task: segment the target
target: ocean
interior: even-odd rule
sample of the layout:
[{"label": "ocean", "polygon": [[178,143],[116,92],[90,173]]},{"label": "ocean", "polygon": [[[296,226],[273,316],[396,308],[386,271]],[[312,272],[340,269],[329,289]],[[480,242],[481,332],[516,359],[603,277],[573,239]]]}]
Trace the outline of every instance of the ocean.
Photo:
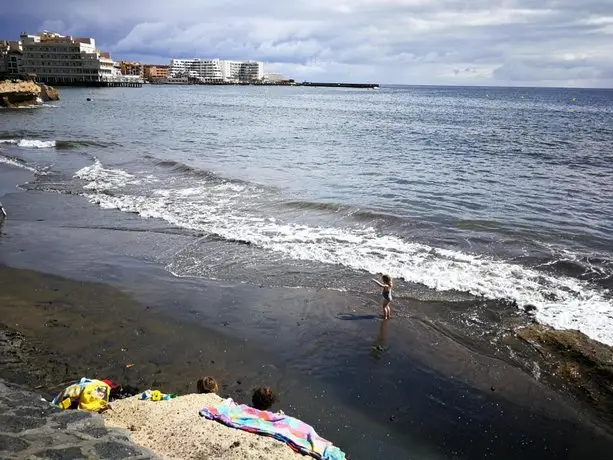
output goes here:
[{"label": "ocean", "polygon": [[[267,379],[283,392],[284,410],[305,419],[356,459],[393,458],[608,458],[613,439],[577,400],[551,389],[536,360],[528,362],[508,345],[509,330],[532,321],[523,310],[533,307],[536,321],[559,329],[578,329],[599,342],[613,346],[613,91],[585,89],[418,87],[383,87],[377,90],[292,87],[147,85],[142,88],[61,88],[61,101],[34,108],[0,111],[0,198],[10,215],[0,230],[0,263],[83,280],[109,283],[176,318],[229,335],[256,355],[263,349],[261,362],[227,358],[223,377],[230,379],[245,371],[256,385]],[[391,322],[380,321],[381,290],[370,279],[388,272],[395,280]],[[181,351],[159,364],[181,382]],[[200,345],[191,340],[184,349],[197,356]],[[243,387],[230,380],[228,391]]]},{"label": "ocean", "polygon": [[[465,300],[472,297],[510,303],[518,307],[535,306],[537,321],[560,329],[577,329],[597,340],[613,346],[613,168],[613,91],[578,89],[387,87],[376,90],[357,90],[269,87],[174,87],[146,86],[141,89],[63,89],[60,104],[1,113],[0,161],[40,172],[31,189],[82,195],[101,208],[139,214],[143,219],[162,219],[172,226],[201,233],[201,242],[178,253],[166,268],[175,275],[237,281],[275,286],[328,288],[346,291],[372,290],[370,277],[386,272],[397,280],[397,295],[407,301],[395,305],[397,315],[410,314],[410,299]],[[209,251],[210,242],[224,243],[224,251]]]}]

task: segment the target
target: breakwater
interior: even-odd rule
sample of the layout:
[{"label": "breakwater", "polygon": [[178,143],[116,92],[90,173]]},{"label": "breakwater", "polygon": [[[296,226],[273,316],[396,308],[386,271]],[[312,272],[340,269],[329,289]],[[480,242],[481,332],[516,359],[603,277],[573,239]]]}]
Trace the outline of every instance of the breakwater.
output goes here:
[{"label": "breakwater", "polygon": [[345,83],[323,82],[320,83],[316,82],[304,82],[296,85],[299,86],[324,87],[345,88],[349,88],[372,89],[379,88],[379,84],[365,83]]}]

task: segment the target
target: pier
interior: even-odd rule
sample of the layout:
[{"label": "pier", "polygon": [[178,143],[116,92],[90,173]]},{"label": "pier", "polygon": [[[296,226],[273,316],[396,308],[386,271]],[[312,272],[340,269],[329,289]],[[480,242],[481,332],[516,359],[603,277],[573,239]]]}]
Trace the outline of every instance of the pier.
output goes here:
[{"label": "pier", "polygon": [[114,76],[116,77],[106,78],[101,80],[97,86],[108,87],[142,87],[144,82],[143,79],[126,76]]},{"label": "pier", "polygon": [[337,88],[351,88],[368,89],[372,89],[379,88],[379,84],[365,83],[330,83],[305,82],[301,83],[297,83],[296,86],[326,87]]},{"label": "pier", "polygon": [[136,76],[113,76],[109,77],[87,79],[70,77],[37,77],[35,81],[42,83],[58,86],[98,87],[130,87],[135,88],[142,87],[144,83],[143,79]]}]

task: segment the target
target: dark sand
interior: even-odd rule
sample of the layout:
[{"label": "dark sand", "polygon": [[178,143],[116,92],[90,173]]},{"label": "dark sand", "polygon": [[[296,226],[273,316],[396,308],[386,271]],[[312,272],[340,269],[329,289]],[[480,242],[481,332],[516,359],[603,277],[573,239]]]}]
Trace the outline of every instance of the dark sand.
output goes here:
[{"label": "dark sand", "polygon": [[271,288],[203,280],[177,279],[163,269],[167,256],[198,237],[169,229],[154,222],[91,207],[82,198],[20,191],[0,198],[9,210],[9,217],[0,232],[0,253],[0,322],[24,335],[21,354],[1,370],[10,378],[53,392],[68,381],[84,376],[108,378],[139,386],[157,386],[166,391],[194,392],[194,381],[203,374],[214,374],[223,385],[223,394],[247,403],[249,389],[265,382],[281,392],[280,408],[314,425],[318,432],[340,446],[354,459],[391,458],[576,458],[607,459],[613,446],[608,430],[586,407],[563,392],[555,391],[526,371],[501,359],[493,347],[453,335],[432,303],[411,303],[412,316],[384,323],[375,318],[378,298],[325,290]]}]

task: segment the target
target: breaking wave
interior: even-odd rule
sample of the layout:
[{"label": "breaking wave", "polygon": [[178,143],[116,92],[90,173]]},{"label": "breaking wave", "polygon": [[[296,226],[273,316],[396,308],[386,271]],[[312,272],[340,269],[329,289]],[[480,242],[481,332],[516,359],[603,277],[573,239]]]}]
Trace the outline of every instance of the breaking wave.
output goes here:
[{"label": "breaking wave", "polygon": [[398,236],[383,233],[371,227],[351,228],[328,226],[310,226],[257,214],[259,207],[250,205],[251,190],[217,183],[203,183],[188,188],[176,182],[159,184],[163,187],[153,191],[132,193],[126,186],[152,180],[139,177],[122,170],[105,168],[97,161],[93,165],[78,171],[75,176],[88,182],[85,186],[85,197],[103,208],[135,213],[147,218],[158,218],[180,227],[196,230],[233,242],[237,241],[279,254],[289,259],[311,261],[342,266],[375,274],[385,272],[395,277],[441,291],[459,291],[496,300],[503,299],[523,306],[530,304],[536,307],[536,320],[559,329],[576,329],[601,342],[613,345],[613,301],[608,290],[597,287],[587,281],[496,259],[492,257],[439,248],[406,240]]},{"label": "breaking wave", "polygon": [[232,179],[223,177],[213,172],[188,165],[184,163],[170,160],[156,161],[156,166],[170,171],[176,174],[190,176],[205,180],[208,182],[225,183],[246,184],[246,182],[238,179]]},{"label": "breaking wave", "polygon": [[30,171],[34,173],[39,173],[39,171],[35,168],[28,165],[24,162],[16,158],[4,156],[5,155],[0,155],[0,163],[23,169]]},{"label": "breaking wave", "polygon": [[25,138],[17,139],[10,138],[8,139],[0,139],[0,144],[14,145],[21,148],[40,149],[54,148],[60,150],[73,149],[81,147],[96,147],[107,148],[110,144],[93,141],[83,140],[42,140]]},{"label": "breaking wave", "polygon": [[16,145],[17,147],[26,148],[37,149],[56,148],[56,140],[47,140],[25,139],[0,139],[0,144],[5,144]]}]

